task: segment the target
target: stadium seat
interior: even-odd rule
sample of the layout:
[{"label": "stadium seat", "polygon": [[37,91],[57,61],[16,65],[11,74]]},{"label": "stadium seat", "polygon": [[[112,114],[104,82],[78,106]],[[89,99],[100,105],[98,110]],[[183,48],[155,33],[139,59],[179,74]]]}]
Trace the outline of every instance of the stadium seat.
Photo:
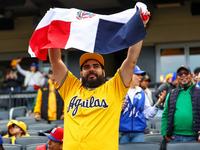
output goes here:
[{"label": "stadium seat", "polygon": [[119,144],[119,150],[160,150],[160,143],[152,142],[136,142],[134,143],[129,143]]},{"label": "stadium seat", "polygon": [[10,120],[15,119],[16,119],[16,117],[26,116],[26,115],[28,111],[27,107],[25,106],[21,106],[17,107],[12,107],[10,110],[9,114],[9,118]]},{"label": "stadium seat", "polygon": [[167,143],[166,146],[166,150],[199,150],[200,148],[200,142],[176,142],[174,143]]},{"label": "stadium seat", "polygon": [[0,113],[0,120],[8,120],[9,118],[9,111],[7,110],[1,110]]},{"label": "stadium seat", "polygon": [[2,137],[3,141],[4,142],[2,143],[11,144],[11,138],[7,137]]},{"label": "stadium seat", "polygon": [[40,123],[38,124],[32,124],[28,125],[28,130],[39,130],[37,131],[42,130],[48,130],[53,128],[57,126],[54,124],[50,124]]},{"label": "stadium seat", "polygon": [[161,146],[163,139],[163,138],[161,134],[145,134],[144,138],[145,140],[145,142],[155,142],[160,143]]},{"label": "stadium seat", "polygon": [[16,139],[15,143],[21,145],[22,145],[22,150],[25,150],[27,145],[31,144],[42,143],[46,143],[48,140],[49,139],[45,136],[31,136],[27,137],[23,137],[17,138]]},{"label": "stadium seat", "polygon": [[3,144],[4,149],[7,150],[23,150],[21,145],[17,144],[5,144],[7,143]]}]

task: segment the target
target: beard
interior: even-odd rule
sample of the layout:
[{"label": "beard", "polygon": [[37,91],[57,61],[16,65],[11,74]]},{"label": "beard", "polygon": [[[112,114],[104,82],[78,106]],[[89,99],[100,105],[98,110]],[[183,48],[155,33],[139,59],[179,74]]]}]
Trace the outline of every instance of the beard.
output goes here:
[{"label": "beard", "polygon": [[184,87],[185,87],[191,82],[183,82],[181,83],[180,84]]},{"label": "beard", "polygon": [[[81,79],[82,77],[82,85],[85,87],[91,88],[95,88],[101,85],[105,82],[105,77],[103,75],[103,70],[101,75],[99,75],[97,74],[91,71],[92,72],[88,72],[90,73],[88,74],[84,77],[82,75]],[[92,74],[96,76],[96,79],[88,79],[89,75],[90,75]]]}]

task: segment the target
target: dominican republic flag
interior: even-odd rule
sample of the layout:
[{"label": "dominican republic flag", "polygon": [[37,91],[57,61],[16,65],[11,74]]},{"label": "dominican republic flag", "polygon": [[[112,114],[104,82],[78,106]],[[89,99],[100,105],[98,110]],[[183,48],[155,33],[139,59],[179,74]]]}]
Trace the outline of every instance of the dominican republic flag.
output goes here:
[{"label": "dominican republic flag", "polygon": [[56,8],[50,9],[39,23],[32,36],[29,43],[29,47],[28,51],[31,57],[36,57],[42,60],[46,60],[49,48],[59,48],[64,49],[73,48],[87,52],[103,54],[107,54],[121,50],[133,45],[145,38],[147,36],[139,11],[139,9],[136,5],[134,8],[123,11],[115,14],[107,15],[102,15],[89,12],[77,9],[71,8],[72,9]]}]

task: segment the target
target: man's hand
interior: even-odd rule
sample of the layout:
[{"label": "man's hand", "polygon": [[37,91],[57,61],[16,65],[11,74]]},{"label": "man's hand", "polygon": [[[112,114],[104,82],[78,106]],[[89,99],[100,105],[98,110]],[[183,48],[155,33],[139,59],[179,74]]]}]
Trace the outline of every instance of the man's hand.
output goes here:
[{"label": "man's hand", "polygon": [[34,118],[38,121],[42,120],[41,119],[40,115],[35,115]]},{"label": "man's hand", "polygon": [[174,139],[174,137],[173,136],[167,137],[165,134],[164,138],[168,141],[171,141],[169,140]]},{"label": "man's hand", "polygon": [[[144,27],[146,27],[146,23],[147,24],[149,20],[150,14],[151,13],[147,10],[145,14],[142,14],[142,8],[140,8],[140,15],[144,25]],[[143,16],[149,16],[148,18],[144,18]]]},{"label": "man's hand", "polygon": [[122,110],[124,110],[124,108],[125,108],[127,104],[126,103],[128,102],[126,98],[124,98],[122,105]]},{"label": "man's hand", "polygon": [[158,105],[162,105],[161,104],[164,100],[166,96],[166,91],[164,90],[165,91],[161,92],[160,96],[159,94]]},{"label": "man's hand", "polygon": [[63,113],[60,117],[60,120],[64,120],[64,115]]}]

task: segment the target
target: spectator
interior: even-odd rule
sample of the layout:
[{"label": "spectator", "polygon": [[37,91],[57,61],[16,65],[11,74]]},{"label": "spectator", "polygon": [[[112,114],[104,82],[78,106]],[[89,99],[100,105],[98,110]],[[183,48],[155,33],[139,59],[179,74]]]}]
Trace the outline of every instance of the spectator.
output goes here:
[{"label": "spectator", "polygon": [[146,120],[151,120],[156,114],[163,100],[164,95],[165,96],[166,92],[162,92],[160,97],[159,95],[159,98],[158,103],[151,107],[149,100],[145,93],[139,85],[140,81],[141,83],[142,76],[146,74],[146,72],[141,70],[138,66],[135,66],[135,68],[132,77],[132,82],[123,102],[120,120],[120,124],[119,129],[121,137],[119,141],[120,145],[121,143],[136,142],[144,142],[144,132],[146,128]]},{"label": "spectator", "polygon": [[170,73],[166,75],[164,82],[165,84],[165,82],[169,83],[173,82],[171,80],[173,75],[174,74]]},{"label": "spectator", "polygon": [[[25,76],[24,85],[26,87],[26,91],[29,92],[37,92],[38,89],[43,85],[44,85],[45,81],[45,79],[41,72],[39,71],[38,70],[38,64],[36,63],[31,63],[30,66],[30,70],[31,71],[22,69],[20,65],[19,64],[22,61],[19,59],[17,60],[18,64],[17,63],[17,69],[21,74]],[[31,110],[31,107],[34,100],[34,98],[29,98],[25,99],[27,103],[28,110]]]},{"label": "spectator", "polygon": [[21,121],[14,120],[14,121],[8,123],[8,130],[10,126],[14,127],[12,129],[12,134],[8,134],[2,137],[10,137],[11,139],[11,143],[14,144],[15,144],[16,137],[17,138],[25,136],[30,136],[30,135],[26,133],[27,127],[25,123]]},{"label": "spectator", "polygon": [[50,121],[57,120],[63,120],[64,118],[64,111],[63,100],[55,88],[57,83],[56,84],[55,78],[52,69],[50,67],[48,76],[49,78],[48,82],[38,90],[38,92],[36,102],[34,109],[35,118],[36,120],[40,120],[42,119]]},{"label": "spectator", "polygon": [[12,137],[14,134],[13,130],[14,126],[14,124],[17,124],[19,122],[16,120],[10,120],[7,125],[7,128],[9,129],[0,131],[0,135],[3,136],[7,135],[5,136],[7,137]]},{"label": "spectator", "polygon": [[[58,90],[65,103],[65,117],[64,128],[66,132],[64,135],[63,149],[96,149],[98,146],[98,149],[114,150],[118,149],[118,140],[119,118],[120,113],[121,109],[122,101],[128,90],[129,85],[131,82],[132,75],[142,44],[142,40],[129,48],[127,57],[120,67],[115,75],[108,81],[104,85],[105,77],[104,62],[103,58],[100,54],[94,53],[86,53],[81,56],[79,62],[81,70],[80,74],[82,81],[81,81],[72,74],[65,65],[61,58],[61,50],[52,48],[49,49],[49,56],[52,68],[57,82],[59,86]],[[145,27],[148,20],[146,21],[142,19],[144,25]],[[149,14],[148,10],[145,14]],[[82,140],[80,141],[76,139]],[[140,11],[141,14],[141,8]]]},{"label": "spectator", "polygon": [[47,143],[48,144],[38,146],[35,150],[62,150],[63,148],[63,137],[64,129],[60,127],[57,127],[53,129],[50,134],[46,133],[44,133],[49,139]]},{"label": "spectator", "polygon": [[1,135],[0,136],[0,150],[5,150],[3,146],[3,139]]},{"label": "spectator", "polygon": [[16,59],[12,60],[10,65],[11,67],[12,68],[8,70],[6,74],[7,91],[8,92],[21,92],[22,90],[22,84],[24,80],[24,76],[20,73],[18,72],[16,67],[17,63],[17,60]]},{"label": "spectator", "polygon": [[140,86],[142,89],[143,89],[147,96],[149,100],[151,106],[153,106],[154,103],[152,97],[152,93],[148,87],[151,81],[151,80],[147,74],[144,76],[143,77],[141,81]]},{"label": "spectator", "polygon": [[[176,79],[175,76],[176,78],[176,72],[174,72],[171,77],[171,75],[168,75],[169,78],[167,78],[167,82],[164,83],[160,85],[157,89],[155,93],[155,97],[158,98],[159,98],[159,94],[160,95],[162,91],[166,91],[166,93],[169,93],[172,89],[176,88],[178,84]],[[164,103],[165,101],[164,99],[161,109],[163,109],[165,107]],[[173,81],[172,79],[173,76]]]},{"label": "spectator", "polygon": [[26,91],[37,91],[43,84],[44,86],[45,80],[45,79],[43,75],[38,69],[38,64],[33,62],[33,63],[30,64],[30,70],[31,71],[22,69],[20,65],[18,64],[22,61],[19,59],[17,61],[18,65],[17,63],[17,69],[21,74],[25,76],[24,85],[26,87]]},{"label": "spectator", "polygon": [[200,117],[199,119],[200,113],[199,109],[200,107],[199,99],[200,97],[200,88],[196,87],[192,82],[193,75],[192,75],[189,67],[182,65],[177,70],[177,80],[179,84],[179,86],[174,89],[167,95],[166,100],[166,106],[163,111],[161,129],[161,133],[164,138],[164,142],[162,143],[171,142],[192,141],[197,141],[198,139],[198,133],[200,130]]},{"label": "spectator", "polygon": [[196,77],[197,81],[196,86],[199,87],[200,87],[200,71]]}]

